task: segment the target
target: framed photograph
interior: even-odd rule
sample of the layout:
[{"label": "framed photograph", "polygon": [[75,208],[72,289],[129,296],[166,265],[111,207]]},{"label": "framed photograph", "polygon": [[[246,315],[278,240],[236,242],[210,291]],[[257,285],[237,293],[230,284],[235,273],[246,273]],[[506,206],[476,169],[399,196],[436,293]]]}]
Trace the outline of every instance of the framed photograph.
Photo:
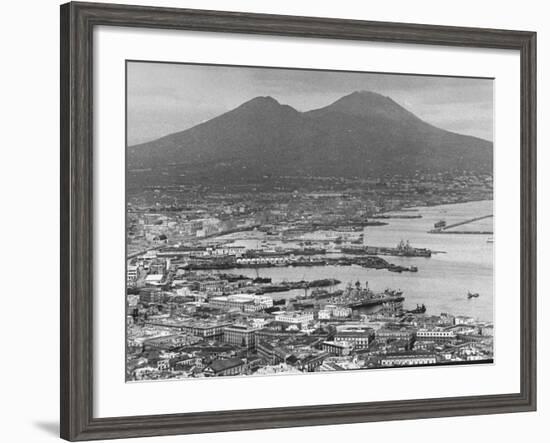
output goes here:
[{"label": "framed photograph", "polygon": [[536,409],[536,117],[536,34],[532,32],[69,2],[61,7],[61,437],[70,441],[531,411]]}]

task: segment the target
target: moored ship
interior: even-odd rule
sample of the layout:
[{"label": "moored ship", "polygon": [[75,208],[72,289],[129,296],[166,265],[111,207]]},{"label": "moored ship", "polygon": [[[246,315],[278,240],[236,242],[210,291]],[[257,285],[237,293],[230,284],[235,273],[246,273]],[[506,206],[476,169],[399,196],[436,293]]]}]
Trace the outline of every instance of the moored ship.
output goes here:
[{"label": "moored ship", "polygon": [[342,253],[359,255],[363,254],[368,255],[381,255],[407,257],[431,257],[432,253],[431,249],[411,247],[409,240],[405,241],[401,240],[396,247],[361,246],[345,246],[340,248]]},{"label": "moored ship", "polygon": [[367,281],[364,288],[358,280],[353,286],[350,282],[341,296],[330,298],[329,302],[337,305],[344,306],[354,309],[373,306],[382,305],[386,303],[393,303],[402,301],[406,298],[402,295],[402,291],[386,289],[383,293],[376,293],[370,289]]},{"label": "moored ship", "polygon": [[419,305],[417,304],[416,308],[406,311],[406,313],[411,314],[424,314],[426,311],[426,306],[423,304]]}]

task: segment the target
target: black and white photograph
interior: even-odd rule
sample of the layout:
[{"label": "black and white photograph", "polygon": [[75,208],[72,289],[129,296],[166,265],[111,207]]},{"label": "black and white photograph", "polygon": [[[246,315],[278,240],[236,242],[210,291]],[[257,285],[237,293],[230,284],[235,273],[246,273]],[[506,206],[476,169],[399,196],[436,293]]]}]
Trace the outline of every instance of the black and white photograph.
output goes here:
[{"label": "black and white photograph", "polygon": [[127,381],[292,374],[334,371],[493,363],[493,248],[493,79],[365,72],[354,72],[136,61],[126,61],[126,225]]},{"label": "black and white photograph", "polygon": [[550,121],[550,13],[543,2],[466,1],[454,8],[433,0],[379,2],[292,0],[261,2],[246,0],[96,0],[76,1],[34,0],[4,4],[2,92],[3,116],[3,290],[2,441],[13,443],[148,441],[158,443],[404,442],[409,443],[522,442],[528,434],[543,435],[550,421],[550,385],[537,376],[550,370],[549,336],[550,234],[550,202],[543,192],[550,187],[550,132],[542,122]]}]

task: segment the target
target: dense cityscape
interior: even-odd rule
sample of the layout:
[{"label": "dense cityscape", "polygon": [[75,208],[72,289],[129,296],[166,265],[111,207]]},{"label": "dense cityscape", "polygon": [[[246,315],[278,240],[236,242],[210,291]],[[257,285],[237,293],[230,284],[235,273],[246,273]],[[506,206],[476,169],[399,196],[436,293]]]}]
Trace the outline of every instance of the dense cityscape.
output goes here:
[{"label": "dense cityscape", "polygon": [[[454,171],[446,173],[417,173],[410,176],[392,175],[371,179],[328,177],[272,177],[254,184],[193,184],[192,180],[175,184],[129,188],[127,210],[127,381],[241,375],[260,375],[398,367],[493,362],[493,323],[485,319],[449,312],[433,312],[429,298],[413,304],[407,301],[407,287],[375,290],[377,279],[386,272],[395,275],[422,275],[424,262],[441,253],[396,235],[391,246],[376,244],[376,230],[397,221],[410,222],[423,218],[418,208],[492,199],[492,175],[478,172]],[[448,234],[492,235],[492,214],[450,224],[443,219],[429,227],[429,235]],[[270,278],[262,273],[269,269],[298,270],[319,268],[321,278]],[[346,281],[339,270],[350,268],[374,270],[368,280]],[[479,294],[470,292],[459,295],[474,302]],[[490,225],[474,225],[490,216]]]}]

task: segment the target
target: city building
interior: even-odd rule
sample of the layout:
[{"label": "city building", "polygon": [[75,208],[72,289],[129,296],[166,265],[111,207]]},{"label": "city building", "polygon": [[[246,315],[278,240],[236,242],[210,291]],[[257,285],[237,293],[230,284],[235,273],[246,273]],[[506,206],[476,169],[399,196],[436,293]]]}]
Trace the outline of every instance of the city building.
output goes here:
[{"label": "city building", "polygon": [[225,322],[202,321],[200,320],[193,320],[182,324],[182,330],[186,332],[195,336],[207,339],[219,339],[223,337],[224,329],[231,323]]},{"label": "city building", "polygon": [[454,318],[454,324],[457,325],[470,325],[474,323],[475,321],[472,317],[464,316],[457,316],[455,317]]},{"label": "city building", "polygon": [[228,283],[227,280],[222,280],[216,279],[214,280],[204,280],[199,282],[199,291],[202,292],[212,294],[210,293],[222,294]]},{"label": "city building", "polygon": [[180,348],[184,346],[193,344],[198,342],[200,340],[198,338],[191,336],[187,334],[177,334],[171,335],[150,338],[143,341],[143,350],[154,350],[171,351]]},{"label": "city building", "polygon": [[230,344],[240,347],[245,347],[249,349],[254,349],[256,345],[256,338],[255,333],[260,328],[245,325],[241,325],[235,324],[224,328],[223,341]]},{"label": "city building", "polygon": [[350,344],[356,349],[364,349],[368,348],[370,344],[375,338],[375,331],[371,328],[365,328],[361,329],[357,328],[349,329],[337,330],[337,331],[334,337],[334,343],[340,343],[345,342]]},{"label": "city building", "polygon": [[198,337],[205,339],[221,339],[223,336],[224,328],[230,325],[230,322],[221,322],[191,319],[179,320],[167,318],[160,319],[149,319],[144,324],[168,330],[177,330]]},{"label": "city building", "polygon": [[137,281],[138,277],[138,269],[139,269],[137,265],[133,265],[129,264],[127,266],[127,284],[133,284]]},{"label": "city building", "polygon": [[313,312],[293,311],[283,312],[275,314],[275,320],[280,322],[296,324],[305,325],[313,321],[314,317]]},{"label": "city building", "polygon": [[273,365],[279,363],[285,360],[279,360],[275,353],[275,344],[267,340],[262,340],[257,338],[256,346],[258,355],[264,359],[268,364]]},{"label": "city building", "polygon": [[438,343],[444,343],[449,342],[456,339],[456,335],[454,331],[450,330],[443,330],[441,329],[431,330],[419,329],[416,334],[416,339],[419,341],[432,341]]},{"label": "city building", "polygon": [[351,353],[353,346],[346,342],[326,341],[321,344],[323,350],[331,354],[339,356],[346,356]]},{"label": "city building", "polygon": [[162,274],[148,274],[145,279],[145,283],[148,285],[155,286],[159,286],[163,284],[164,275]]},{"label": "city building", "polygon": [[277,365],[266,365],[259,368],[253,375],[269,375],[290,374],[298,374],[303,373],[299,369],[295,368],[295,367],[285,363],[281,363]]},{"label": "city building", "polygon": [[336,306],[332,311],[332,316],[335,318],[345,318],[350,317],[352,313],[352,309],[348,307],[340,306]]},{"label": "city building", "polygon": [[267,309],[273,306],[273,298],[264,295],[242,294],[232,294],[234,295],[211,297],[208,302],[214,307],[217,307],[221,309],[236,309],[245,312],[256,312]]},{"label": "city building", "polygon": [[238,375],[242,373],[245,367],[244,361],[239,358],[232,358],[230,359],[222,359],[214,360],[209,366],[204,369],[204,374],[208,376],[225,376]]},{"label": "city building", "polygon": [[[317,370],[323,363],[326,358],[330,356],[329,352],[321,351],[309,353],[302,357],[296,359],[296,361],[291,363],[294,367],[298,368],[302,372],[313,372]],[[287,359],[288,362],[290,359]]]},{"label": "city building", "polygon": [[398,353],[394,354],[387,354],[380,358],[380,366],[386,367],[412,366],[425,365],[432,365],[437,363],[437,358],[435,354],[415,353],[404,354],[402,353]]},{"label": "city building", "polygon": [[407,349],[411,349],[413,344],[416,338],[416,330],[409,328],[389,328],[385,327],[387,328],[382,328],[375,332],[376,341],[387,344],[393,341],[401,341],[407,344]]}]

